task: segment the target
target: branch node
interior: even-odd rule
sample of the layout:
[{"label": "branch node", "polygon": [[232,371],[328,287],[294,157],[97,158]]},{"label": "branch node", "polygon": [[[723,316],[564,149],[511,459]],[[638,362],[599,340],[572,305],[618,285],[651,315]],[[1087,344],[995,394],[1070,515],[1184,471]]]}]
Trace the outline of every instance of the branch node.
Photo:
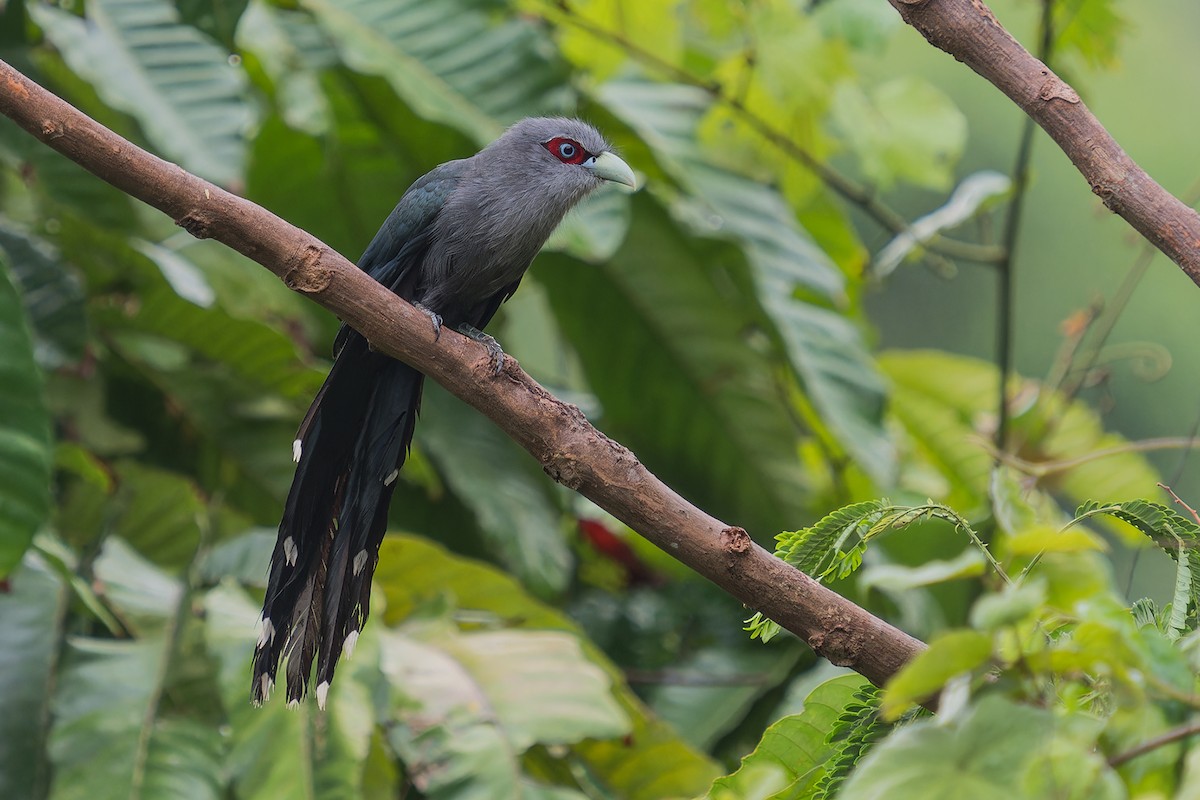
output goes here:
[{"label": "branch node", "polygon": [[199,210],[193,210],[176,220],[176,224],[197,239],[204,239],[211,238],[210,229],[214,219],[208,214]]},{"label": "branch node", "polygon": [[1071,104],[1080,104],[1081,98],[1075,90],[1056,75],[1050,73],[1040,88],[1038,96],[1041,101],[1061,100]]},{"label": "branch node", "polygon": [[752,542],[751,538],[743,528],[735,526],[729,526],[722,529],[720,533],[720,543],[725,552],[732,554],[743,554],[751,550]]},{"label": "branch node", "polygon": [[65,130],[64,126],[61,122],[50,119],[45,119],[41,121],[40,130],[42,138],[46,140],[52,140],[60,138],[65,135]]},{"label": "branch node", "polygon": [[574,491],[578,491],[583,486],[583,474],[577,467],[574,458],[566,454],[556,453],[548,457],[543,465],[544,472],[554,481]]},{"label": "branch node", "polygon": [[298,256],[290,258],[282,278],[289,289],[304,294],[318,294],[324,292],[333,280],[333,270],[320,266],[323,254],[323,248],[315,244],[309,244],[304,246]]}]

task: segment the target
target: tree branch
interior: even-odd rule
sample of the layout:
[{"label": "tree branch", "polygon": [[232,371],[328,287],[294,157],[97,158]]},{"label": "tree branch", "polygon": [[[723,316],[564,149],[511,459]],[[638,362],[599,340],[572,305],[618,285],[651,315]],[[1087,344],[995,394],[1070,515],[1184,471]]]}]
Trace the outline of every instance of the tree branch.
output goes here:
[{"label": "tree branch", "polygon": [[881,686],[925,645],[826,588],[755,544],[743,529],[723,523],[683,499],[647,470],[630,451],[595,429],[577,408],[555,399],[507,357],[501,375],[493,375],[484,347],[445,328],[436,342],[427,316],[399,298],[316,238],[255,205],[142,150],[91,119],[0,60],[0,111],[35,137],[119,189],[165,213],[197,238],[214,238],[268,268],[291,288],[322,304],[368,338],[374,348],[412,364],[486,415],[536,458],[550,477],[587,497],[656,545],[746,604],[790,630],[833,663],[849,667]]},{"label": "tree branch", "polygon": [[1125,153],[1070,86],[1024,48],[1002,27],[983,0],[888,0],[906,22],[914,27],[932,44],[963,62],[997,87],[1040,125],[1067,155],[1109,209],[1123,217],[1138,232],[1181,267],[1194,282],[1200,285],[1200,215],[1162,188]]}]

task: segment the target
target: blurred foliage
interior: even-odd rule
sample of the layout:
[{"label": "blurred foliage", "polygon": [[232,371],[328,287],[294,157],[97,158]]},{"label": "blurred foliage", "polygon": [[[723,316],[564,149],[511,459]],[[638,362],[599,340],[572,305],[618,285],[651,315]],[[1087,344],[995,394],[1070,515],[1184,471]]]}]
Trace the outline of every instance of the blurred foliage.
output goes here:
[{"label": "blurred foliage", "polygon": [[[898,19],[884,1],[572,0],[79,0],[57,4],[12,0],[0,5],[0,56],[126,137],[265,206],[355,257],[408,184],[437,163],[469,154],[523,115],[579,113],[601,126],[645,180],[639,193],[602,192],[569,217],[494,326],[507,351],[687,497],[766,542],[778,533],[779,554],[932,645],[882,692],[823,664],[783,633],[765,647],[741,630],[746,611],[589,504],[547,480],[522,450],[446,392],[431,386],[375,581],[375,616],[331,691],[328,710],[248,705],[248,666],[267,561],[292,472],[292,432],[325,373],[335,320],[235,253],[183,233],[0,119],[0,798],[710,798],[1195,796],[1200,760],[1180,739],[1133,757],[1135,747],[1189,723],[1195,713],[1197,575],[1192,517],[1154,502],[1155,469],[1078,395],[1105,365],[1090,317],[1069,330],[1051,372],[1039,380],[941,350],[879,352],[862,304],[867,285],[921,265],[948,276],[965,256],[994,256],[997,219],[1015,190],[1005,176],[959,164],[971,136],[965,114],[933,83],[886,66]],[[1124,21],[1116,0],[1054,0],[1055,60],[1073,74],[1115,63]],[[1121,597],[1105,555],[1114,544],[1154,542],[1177,576],[1170,604]],[[907,221],[888,203],[924,191],[935,210]],[[1005,449],[995,452],[1000,385],[1009,399]],[[942,691],[937,720],[912,707]],[[779,631],[757,616],[751,629],[765,640]]]}]

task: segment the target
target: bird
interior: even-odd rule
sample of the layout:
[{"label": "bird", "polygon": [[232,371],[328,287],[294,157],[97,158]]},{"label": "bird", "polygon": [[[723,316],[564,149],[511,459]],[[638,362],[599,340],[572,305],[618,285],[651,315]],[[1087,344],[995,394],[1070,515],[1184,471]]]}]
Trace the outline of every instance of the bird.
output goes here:
[{"label": "bird", "polygon": [[[370,588],[386,526],[390,499],[413,437],[425,375],[409,365],[373,350],[366,338],[344,323],[334,339],[334,364],[301,423],[291,448],[296,467],[271,558],[258,639],[252,661],[251,701],[257,706],[269,699],[281,661],[285,660],[288,706],[302,702],[315,675],[317,703],[323,710],[339,657],[351,655],[369,613]],[[498,342],[482,332],[501,304],[513,295],[529,265],[567,212],[587,195],[607,182],[636,187],[634,172],[594,127],[578,118],[532,117],[516,122],[474,156],[440,164],[409,186],[357,262],[360,269],[429,316],[437,336],[446,325],[486,345],[497,373],[504,358]]]}]

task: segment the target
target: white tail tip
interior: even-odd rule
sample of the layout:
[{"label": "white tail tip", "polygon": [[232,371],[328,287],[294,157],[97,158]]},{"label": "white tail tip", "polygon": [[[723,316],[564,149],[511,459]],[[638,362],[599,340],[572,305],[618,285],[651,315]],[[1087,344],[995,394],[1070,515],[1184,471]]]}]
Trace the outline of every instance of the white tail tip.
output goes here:
[{"label": "white tail tip", "polygon": [[257,645],[257,649],[262,649],[272,642],[275,636],[276,630],[270,618],[263,618],[260,636]]},{"label": "white tail tip", "polygon": [[352,656],[359,637],[359,630],[354,630],[348,634],[345,640],[343,650],[348,660]]},{"label": "white tail tip", "polygon": [[261,701],[264,703],[268,701],[273,687],[273,681],[268,674],[263,674],[260,678],[260,691]]},{"label": "white tail tip", "polygon": [[289,536],[285,539],[283,544],[285,559],[286,563],[290,566],[295,566],[298,558],[298,549],[293,538]]},{"label": "white tail tip", "polygon": [[292,455],[294,463],[300,463],[302,452],[302,441],[299,439],[295,439],[292,444]]},{"label": "white tail tip", "polygon": [[321,682],[316,689],[316,694],[318,706],[321,711],[325,710],[327,698],[330,686],[329,682]]}]

